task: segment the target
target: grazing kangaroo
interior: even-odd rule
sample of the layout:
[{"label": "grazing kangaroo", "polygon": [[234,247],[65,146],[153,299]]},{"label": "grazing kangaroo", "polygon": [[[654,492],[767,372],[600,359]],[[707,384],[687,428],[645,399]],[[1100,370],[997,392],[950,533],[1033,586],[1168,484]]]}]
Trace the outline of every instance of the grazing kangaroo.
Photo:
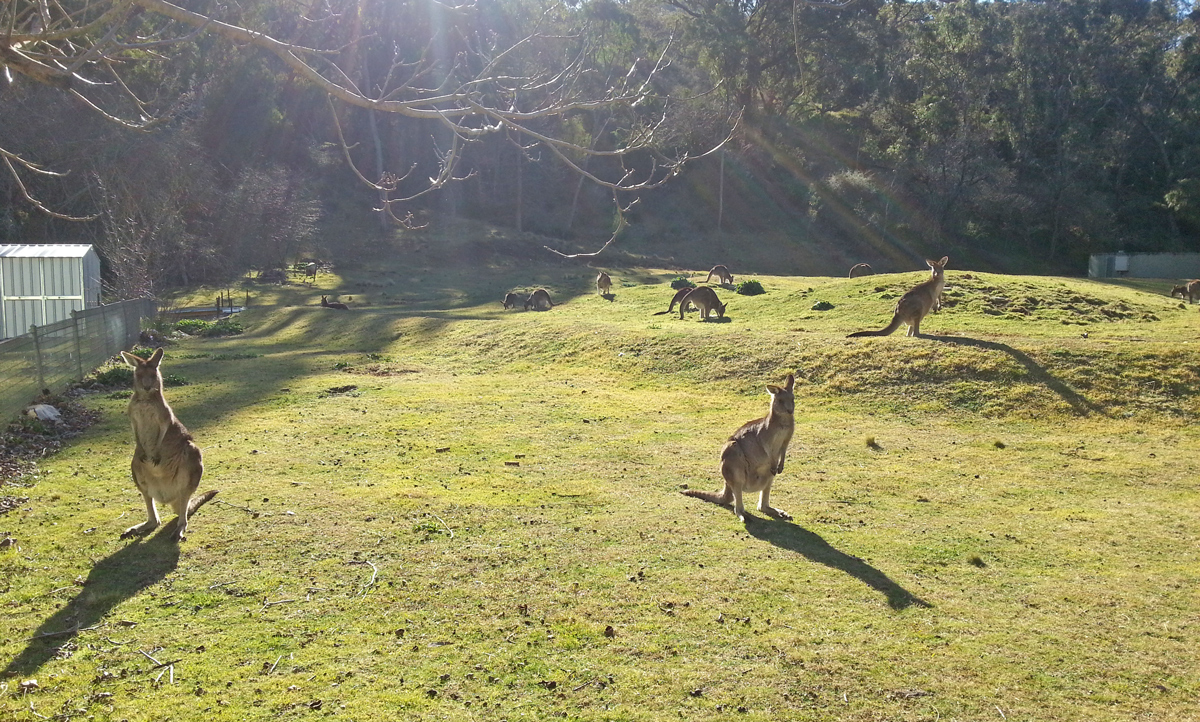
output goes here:
[{"label": "grazing kangaroo", "polygon": [[321,306],[323,307],[340,310],[348,310],[349,307],[346,304],[338,302],[329,302],[324,294],[321,298]]},{"label": "grazing kangaroo", "polygon": [[521,299],[514,293],[508,292],[502,301],[502,305],[505,310],[514,308],[517,303],[521,302]]},{"label": "grazing kangaroo", "polygon": [[127,352],[120,353],[125,362],[134,368],[133,394],[128,409],[135,442],[135,448],[131,464],[132,477],[145,502],[148,520],[129,528],[122,534],[122,538],[144,535],[157,527],[161,521],[155,503],[170,504],[177,514],[175,537],[179,542],[185,539],[189,515],[218,493],[214,490],[192,497],[199,485],[203,471],[201,451],[194,443],[191,434],[177,418],[163,396],[163,381],[159,368],[164,349],[158,347],[147,360]]},{"label": "grazing kangaroo", "polygon": [[1181,285],[1173,287],[1170,295],[1173,297],[1178,294],[1181,299],[1186,295],[1189,303],[1193,303],[1196,298],[1200,297],[1200,280],[1193,280]]},{"label": "grazing kangaroo", "polygon": [[692,289],[680,299],[680,318],[683,319],[687,305],[692,305],[700,311],[701,320],[708,320],[710,312],[715,310],[718,318],[723,318],[728,304],[721,304],[716,294],[710,287],[703,286]]},{"label": "grazing kangaroo", "polygon": [[733,511],[740,521],[746,522],[742,494],[760,492],[758,511],[776,518],[791,519],[790,514],[769,505],[769,494],[775,476],[783,472],[787,449],[794,432],[794,375],[789,373],[783,387],[768,385],[766,390],[772,396],[768,416],[744,424],[728,439],[721,452],[721,472],[725,482],[722,492],[682,491],[685,495],[724,505],[733,502]]},{"label": "grazing kangaroo", "polygon": [[537,289],[531,293],[524,303],[525,310],[529,310],[531,306],[536,310],[547,310],[555,305],[552,301],[548,292],[544,289]]},{"label": "grazing kangaroo", "polygon": [[710,282],[713,276],[716,275],[720,284],[728,284],[732,285],[734,281],[733,276],[725,265],[716,265],[711,269],[705,282],[706,283]]},{"label": "grazing kangaroo", "polygon": [[317,275],[318,265],[314,262],[307,264],[305,268],[305,279],[311,283],[314,282]]},{"label": "grazing kangaroo", "polygon": [[925,260],[932,272],[930,278],[905,293],[896,305],[892,322],[886,327],[877,331],[862,331],[850,334],[847,338],[890,335],[903,323],[908,325],[907,336],[914,337],[921,335],[919,328],[922,320],[928,313],[941,305],[941,294],[945,285],[944,268],[948,261],[948,255],[939,261]]},{"label": "grazing kangaroo", "polygon": [[686,286],[677,290],[671,301],[667,311],[657,312],[652,315],[663,315],[671,313],[676,304],[681,302],[684,297],[691,292],[695,288]]},{"label": "grazing kangaroo", "polygon": [[851,267],[847,278],[855,278],[860,276],[873,275],[874,273],[872,267],[866,263],[860,263]]},{"label": "grazing kangaroo", "polygon": [[600,271],[595,281],[598,294],[604,296],[609,295],[612,284],[611,279],[607,273]]}]

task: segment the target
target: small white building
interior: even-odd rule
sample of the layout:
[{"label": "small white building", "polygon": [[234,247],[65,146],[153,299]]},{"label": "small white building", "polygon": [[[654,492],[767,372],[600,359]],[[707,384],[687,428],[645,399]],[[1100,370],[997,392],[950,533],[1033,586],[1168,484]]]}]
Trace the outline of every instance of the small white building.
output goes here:
[{"label": "small white building", "polygon": [[71,312],[99,306],[101,293],[100,260],[92,245],[80,244],[25,244],[21,245],[0,245],[0,338],[11,338],[28,332],[31,325],[40,326],[71,318]]},{"label": "small white building", "polygon": [[1183,279],[1200,278],[1200,253],[1129,253],[1120,252],[1113,254],[1096,254],[1090,256],[1088,274],[1092,278],[1111,278],[1115,277],[1173,279]]}]

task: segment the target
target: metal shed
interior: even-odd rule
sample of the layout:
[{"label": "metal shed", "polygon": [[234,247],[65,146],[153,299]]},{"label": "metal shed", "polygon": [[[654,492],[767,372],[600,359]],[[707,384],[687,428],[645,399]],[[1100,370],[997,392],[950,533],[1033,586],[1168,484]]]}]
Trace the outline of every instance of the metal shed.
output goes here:
[{"label": "metal shed", "polygon": [[1129,253],[1119,252],[1114,254],[1096,254],[1090,256],[1088,274],[1092,278],[1128,277],[1135,278],[1183,279],[1200,277],[1200,253]]},{"label": "metal shed", "polygon": [[91,244],[27,244],[23,245],[0,245],[0,338],[14,337],[28,332],[31,325],[40,326],[71,318],[71,313],[100,305],[101,286],[99,257]]}]

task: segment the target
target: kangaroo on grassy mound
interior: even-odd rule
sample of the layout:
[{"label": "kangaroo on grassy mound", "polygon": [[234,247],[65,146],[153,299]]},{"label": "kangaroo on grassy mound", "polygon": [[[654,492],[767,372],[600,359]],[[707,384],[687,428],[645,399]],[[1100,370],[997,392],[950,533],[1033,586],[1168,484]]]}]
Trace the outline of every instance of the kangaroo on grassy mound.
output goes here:
[{"label": "kangaroo on grassy mound", "polygon": [[721,264],[715,266],[710,270],[705,282],[706,283],[710,282],[713,276],[716,275],[720,284],[733,284],[734,280],[733,276],[725,265]]},{"label": "kangaroo on grassy mound", "polygon": [[855,278],[860,276],[873,275],[874,271],[870,265],[866,263],[860,263],[851,267],[848,276],[850,278]]},{"label": "kangaroo on grassy mound", "polygon": [[323,307],[340,310],[348,310],[349,307],[345,304],[340,302],[329,302],[324,294],[321,298],[321,306]]},{"label": "kangaroo on grassy mound", "polygon": [[743,502],[743,494],[760,492],[758,511],[776,518],[791,519],[790,514],[769,505],[769,495],[774,478],[783,472],[787,449],[794,432],[794,375],[789,373],[783,387],[768,384],[767,392],[772,396],[768,416],[744,424],[728,439],[721,452],[721,472],[725,482],[722,492],[682,491],[685,495],[724,505],[733,502],[733,511],[740,521],[745,522],[746,518]]},{"label": "kangaroo on grassy mound", "polygon": [[510,309],[515,308],[516,304],[521,302],[521,299],[514,293],[511,292],[506,294],[502,302],[503,308],[507,310]]},{"label": "kangaroo on grassy mound", "polygon": [[552,301],[548,292],[544,289],[537,289],[531,293],[524,303],[524,309],[528,311],[531,306],[536,310],[547,310],[555,305]]},{"label": "kangaroo on grassy mound", "polygon": [[718,318],[723,318],[728,304],[721,304],[715,292],[710,287],[702,286],[690,290],[680,300],[680,318],[683,319],[687,305],[692,305],[700,311],[701,320],[708,320],[710,312],[716,311]]},{"label": "kangaroo on grassy mound", "polygon": [[129,528],[122,534],[122,538],[149,533],[161,523],[155,502],[171,505],[177,515],[174,537],[180,541],[185,539],[190,514],[218,493],[213,489],[193,498],[199,485],[203,471],[201,452],[187,429],[175,416],[163,395],[163,381],[159,368],[164,349],[158,347],[147,360],[127,352],[120,353],[125,362],[134,368],[133,394],[128,410],[135,441],[135,448],[131,465],[132,477],[144,500],[148,516],[147,521]]},{"label": "kangaroo on grassy mound", "polygon": [[604,296],[610,293],[612,282],[610,276],[601,270],[598,275],[595,282],[598,294]]},{"label": "kangaroo on grassy mound", "polygon": [[907,336],[915,337],[920,335],[920,324],[923,318],[934,309],[940,309],[942,292],[945,284],[944,269],[948,261],[948,255],[939,261],[925,260],[931,269],[931,277],[904,294],[897,303],[891,323],[886,327],[877,331],[862,331],[850,334],[848,337],[884,336],[889,335],[899,328],[902,323],[908,325]]},{"label": "kangaroo on grassy mound", "polygon": [[1173,287],[1170,296],[1180,295],[1181,300],[1186,294],[1189,303],[1193,303],[1196,298],[1200,297],[1200,280],[1193,280],[1181,285]]}]

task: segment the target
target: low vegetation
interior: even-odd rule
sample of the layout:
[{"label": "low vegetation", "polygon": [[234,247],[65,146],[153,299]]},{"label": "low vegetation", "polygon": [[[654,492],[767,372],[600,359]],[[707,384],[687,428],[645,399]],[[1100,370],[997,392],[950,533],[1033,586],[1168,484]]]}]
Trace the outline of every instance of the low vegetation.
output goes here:
[{"label": "low vegetation", "polygon": [[[45,460],[0,522],[14,542],[1,552],[0,719],[483,719],[692,720],[1187,719],[1200,693],[1199,513],[1194,502],[1200,383],[1198,312],[1159,292],[1080,280],[948,271],[944,308],[921,323],[926,338],[845,339],[846,332],[885,324],[899,295],[928,272],[846,278],[763,276],[764,296],[717,291],[729,308],[722,323],[660,316],[679,272],[613,269],[614,302],[595,295],[593,270],[574,266],[443,266],[411,253],[404,267],[381,259],[319,275],[312,290],[295,285],[256,291],[237,338],[184,339],[169,347],[162,368],[192,380],[166,395],[205,453],[205,489],[221,494],[196,514],[182,546],[168,541],[169,527],[139,542],[117,539],[144,511],[129,477],[130,434],[122,400],[89,396],[100,422]],[[770,500],[796,519],[737,522],[730,510],[680,495],[682,489],[719,490],[718,452],[731,431],[767,411],[765,386],[796,375],[796,436]],[[558,304],[549,312],[504,311],[497,301],[514,287],[545,287]],[[319,296],[354,296],[349,313],[319,308]]]}]

